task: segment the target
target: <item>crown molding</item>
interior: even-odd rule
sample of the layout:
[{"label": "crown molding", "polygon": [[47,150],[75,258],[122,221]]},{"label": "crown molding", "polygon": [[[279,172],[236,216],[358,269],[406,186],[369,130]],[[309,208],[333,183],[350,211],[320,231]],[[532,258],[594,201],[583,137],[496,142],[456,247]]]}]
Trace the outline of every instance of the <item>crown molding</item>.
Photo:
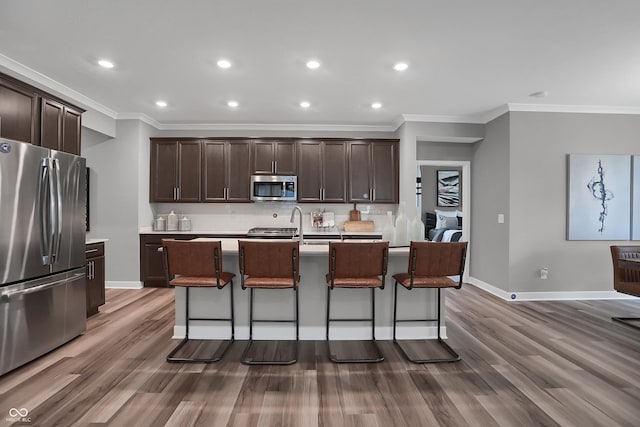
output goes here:
[{"label": "crown molding", "polygon": [[538,112],[561,113],[575,113],[598,114],[640,114],[640,107],[605,106],[577,105],[543,104],[531,104],[509,103],[507,105],[509,111],[518,112]]},{"label": "crown molding", "polygon": [[[397,129],[392,125],[383,124],[377,125],[359,125],[337,124],[297,124],[241,123],[196,123],[192,124],[172,123],[161,123],[153,121],[156,125],[148,121],[146,122],[160,130],[189,130],[230,131],[241,131],[246,130],[255,131],[259,130],[266,131],[314,131],[329,132],[333,131],[346,132],[393,132]],[[126,114],[127,118],[134,118],[135,114]]]},{"label": "crown molding", "polygon": [[162,124],[159,122],[143,113],[118,113],[116,117],[115,116],[116,120],[138,120],[143,122],[157,129],[161,130]]},{"label": "crown molding", "polygon": [[0,54],[0,67],[8,74],[23,81],[28,80],[27,83],[47,91],[59,97],[67,99],[73,103],[85,108],[94,110],[114,119],[118,116],[115,111],[74,90],[4,55]]}]

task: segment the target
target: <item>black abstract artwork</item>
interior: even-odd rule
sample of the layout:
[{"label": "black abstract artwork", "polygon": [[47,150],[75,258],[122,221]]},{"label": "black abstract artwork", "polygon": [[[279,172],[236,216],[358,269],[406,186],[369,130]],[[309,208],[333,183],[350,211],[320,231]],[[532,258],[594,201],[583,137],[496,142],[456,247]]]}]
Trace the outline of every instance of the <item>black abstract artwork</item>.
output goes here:
[{"label": "black abstract artwork", "polygon": [[608,206],[607,202],[614,198],[613,192],[607,189],[605,185],[605,172],[602,166],[602,162],[599,158],[598,162],[597,173],[597,177],[594,177],[588,182],[587,187],[591,194],[600,204],[600,209],[598,223],[599,221],[599,227],[598,232],[603,233],[605,226],[605,220],[608,210]]}]

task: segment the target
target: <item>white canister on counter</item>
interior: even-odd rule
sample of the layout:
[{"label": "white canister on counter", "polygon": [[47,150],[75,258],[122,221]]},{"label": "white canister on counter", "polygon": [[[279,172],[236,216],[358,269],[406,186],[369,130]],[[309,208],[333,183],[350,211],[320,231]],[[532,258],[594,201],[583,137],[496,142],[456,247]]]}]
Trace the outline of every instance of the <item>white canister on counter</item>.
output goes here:
[{"label": "white canister on counter", "polygon": [[178,215],[172,210],[167,216],[167,231],[177,231],[178,229]]},{"label": "white canister on counter", "polygon": [[166,229],[166,220],[163,216],[158,216],[155,220],[153,226],[154,231],[165,231]]},{"label": "white canister on counter", "polygon": [[184,216],[180,219],[179,224],[179,230],[182,231],[190,231],[191,229],[191,221],[188,217]]}]

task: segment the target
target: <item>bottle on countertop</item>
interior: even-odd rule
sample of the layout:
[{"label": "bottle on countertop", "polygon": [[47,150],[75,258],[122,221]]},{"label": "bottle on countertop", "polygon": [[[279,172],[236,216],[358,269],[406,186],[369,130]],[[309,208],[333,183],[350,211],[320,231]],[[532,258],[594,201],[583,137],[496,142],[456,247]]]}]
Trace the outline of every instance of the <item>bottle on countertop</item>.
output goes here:
[{"label": "bottle on countertop", "polygon": [[382,240],[387,241],[391,244],[395,241],[395,229],[393,223],[392,211],[387,211],[387,217],[382,232]]},{"label": "bottle on countertop", "polygon": [[167,216],[167,231],[177,231],[178,229],[178,215],[172,210]]},{"label": "bottle on countertop", "polygon": [[421,220],[420,215],[417,211],[413,216],[409,224],[409,230],[410,240],[415,241],[421,241],[425,239],[425,227],[423,222]]},{"label": "bottle on countertop", "polygon": [[405,246],[409,244],[409,240],[408,219],[405,213],[404,214],[405,208],[404,203],[401,203],[396,220],[395,227],[395,245],[400,246]]}]

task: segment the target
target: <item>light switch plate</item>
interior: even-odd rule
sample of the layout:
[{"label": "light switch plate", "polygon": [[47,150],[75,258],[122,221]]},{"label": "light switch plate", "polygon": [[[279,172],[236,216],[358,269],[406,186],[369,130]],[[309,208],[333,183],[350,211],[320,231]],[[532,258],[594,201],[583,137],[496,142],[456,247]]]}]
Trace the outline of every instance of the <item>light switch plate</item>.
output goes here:
[{"label": "light switch plate", "polygon": [[504,223],[504,214],[498,214],[498,223],[500,224]]}]

